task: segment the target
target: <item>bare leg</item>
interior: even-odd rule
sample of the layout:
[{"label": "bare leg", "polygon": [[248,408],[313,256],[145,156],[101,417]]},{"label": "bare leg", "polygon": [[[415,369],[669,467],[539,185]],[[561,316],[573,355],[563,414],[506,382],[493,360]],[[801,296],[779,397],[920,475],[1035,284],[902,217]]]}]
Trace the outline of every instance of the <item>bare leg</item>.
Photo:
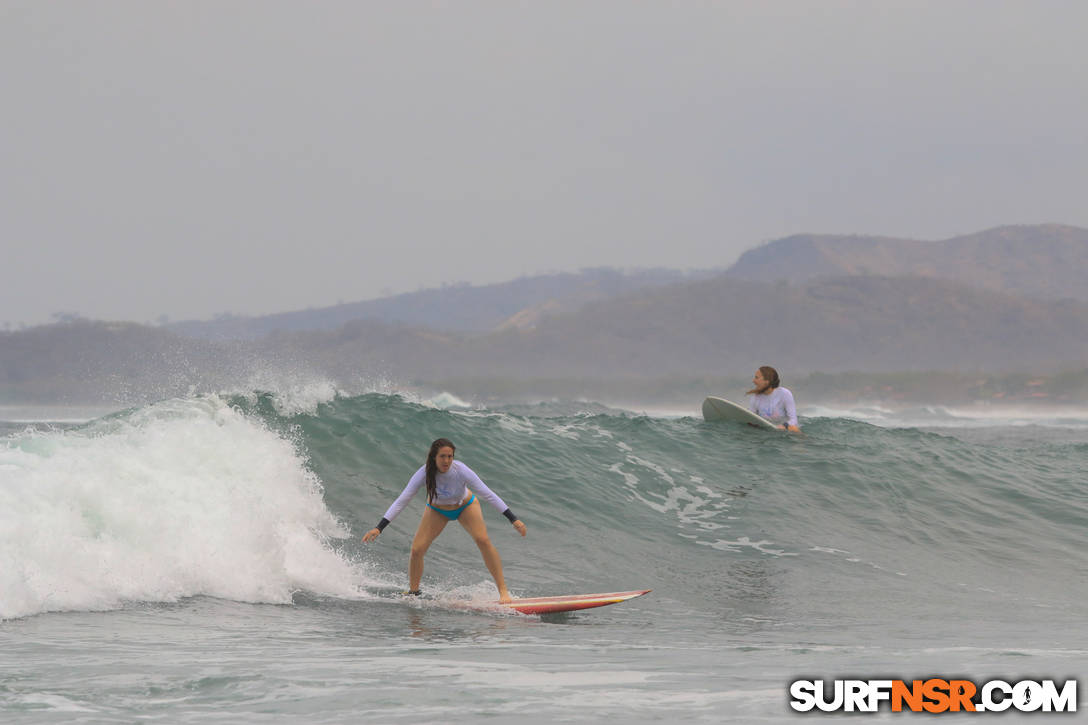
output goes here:
[{"label": "bare leg", "polygon": [[449,521],[446,517],[426,507],[412,542],[411,548],[409,570],[409,589],[414,591],[419,589],[424,567],[424,555],[433,541],[442,531]]},{"label": "bare leg", "polygon": [[482,555],[484,561],[495,582],[499,592],[500,601],[510,601],[511,597],[504,580],[501,559],[497,550],[490,541],[482,514],[480,503],[478,498],[462,513],[458,520],[475,541]]}]

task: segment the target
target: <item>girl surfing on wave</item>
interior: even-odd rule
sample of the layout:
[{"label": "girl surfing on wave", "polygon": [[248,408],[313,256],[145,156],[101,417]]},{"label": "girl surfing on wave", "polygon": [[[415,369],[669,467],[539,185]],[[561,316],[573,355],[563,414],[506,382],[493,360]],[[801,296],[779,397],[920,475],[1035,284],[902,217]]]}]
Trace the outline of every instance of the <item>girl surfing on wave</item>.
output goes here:
[{"label": "girl surfing on wave", "polygon": [[364,542],[373,542],[425,484],[427,492],[427,504],[411,545],[408,594],[419,596],[425,552],[450,521],[458,521],[473,538],[498,589],[500,601],[508,603],[512,599],[505,583],[500,556],[489,538],[477,496],[489,502],[507,518],[524,538],[527,532],[525,524],[517,518],[499,496],[490,490],[468,466],[454,459],[455,447],[449,439],[439,438],[432,443],[425,464],[414,473],[403,491],[388,509],[379,523],[362,537]]},{"label": "girl surfing on wave", "polygon": [[782,426],[786,430],[793,432],[800,432],[793,395],[787,388],[780,386],[779,376],[774,367],[762,366],[756,372],[752,380],[753,388],[745,393],[749,396],[749,410]]}]

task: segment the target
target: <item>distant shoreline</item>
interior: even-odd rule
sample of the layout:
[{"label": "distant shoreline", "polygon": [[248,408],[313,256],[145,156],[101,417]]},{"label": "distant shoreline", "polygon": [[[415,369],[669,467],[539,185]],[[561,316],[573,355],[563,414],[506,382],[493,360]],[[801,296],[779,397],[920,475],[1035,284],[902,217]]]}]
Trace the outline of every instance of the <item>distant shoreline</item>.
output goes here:
[{"label": "distant shoreline", "polygon": [[[890,408],[924,405],[987,407],[1054,407],[1088,405],[1088,368],[1035,374],[1024,372],[993,373],[944,371],[871,373],[853,372],[792,375],[783,370],[783,384],[793,391],[799,406],[813,405],[836,406],[877,405]],[[749,376],[679,376],[660,377],[575,378],[571,377],[540,378],[491,376],[437,380],[388,380],[379,388],[390,393],[403,392],[429,397],[446,392],[474,404],[534,403],[545,399],[584,400],[627,407],[695,408],[708,394],[741,401],[750,387]],[[117,389],[70,381],[55,384],[39,380],[33,385],[0,385],[0,407],[77,407],[120,408],[184,394],[174,389]],[[188,394],[244,390],[240,384],[222,385],[222,380],[209,381],[205,386],[190,386]],[[349,396],[375,389],[360,390],[358,385],[328,376],[328,383]],[[258,382],[252,388],[265,389]]]}]

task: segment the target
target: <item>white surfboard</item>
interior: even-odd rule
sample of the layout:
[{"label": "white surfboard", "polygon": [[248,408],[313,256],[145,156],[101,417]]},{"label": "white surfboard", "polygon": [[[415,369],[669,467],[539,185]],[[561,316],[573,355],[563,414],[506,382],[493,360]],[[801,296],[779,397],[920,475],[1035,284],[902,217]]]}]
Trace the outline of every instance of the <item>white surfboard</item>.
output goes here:
[{"label": "white surfboard", "polygon": [[721,398],[710,396],[703,401],[702,410],[705,421],[730,421],[746,423],[756,427],[771,429],[780,429],[780,426],[764,418],[733,402]]}]

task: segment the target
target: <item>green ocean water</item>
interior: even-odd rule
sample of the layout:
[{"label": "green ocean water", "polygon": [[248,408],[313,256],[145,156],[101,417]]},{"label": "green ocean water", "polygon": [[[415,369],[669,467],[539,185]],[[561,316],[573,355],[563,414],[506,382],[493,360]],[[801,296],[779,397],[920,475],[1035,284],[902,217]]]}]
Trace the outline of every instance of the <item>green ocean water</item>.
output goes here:
[{"label": "green ocean water", "polygon": [[[11,722],[348,722],[765,721],[792,721],[787,685],[797,678],[966,676],[971,679],[1077,677],[1088,662],[1085,600],[1088,596],[1088,421],[1082,417],[951,419],[945,411],[803,415],[801,437],[706,421],[692,414],[647,415],[583,401],[481,408],[375,393],[351,397],[331,392],[312,398],[265,393],[173,400],[80,422],[7,422],[0,456],[0,713]],[[541,618],[466,611],[456,604],[495,596],[473,541],[450,525],[427,555],[423,600],[403,601],[408,549],[424,503],[416,499],[372,545],[359,540],[399,493],[436,437],[452,438],[458,453],[528,524],[523,540],[495,510],[484,510],[512,592],[523,596],[652,588],[647,597],[589,612]]]}]

